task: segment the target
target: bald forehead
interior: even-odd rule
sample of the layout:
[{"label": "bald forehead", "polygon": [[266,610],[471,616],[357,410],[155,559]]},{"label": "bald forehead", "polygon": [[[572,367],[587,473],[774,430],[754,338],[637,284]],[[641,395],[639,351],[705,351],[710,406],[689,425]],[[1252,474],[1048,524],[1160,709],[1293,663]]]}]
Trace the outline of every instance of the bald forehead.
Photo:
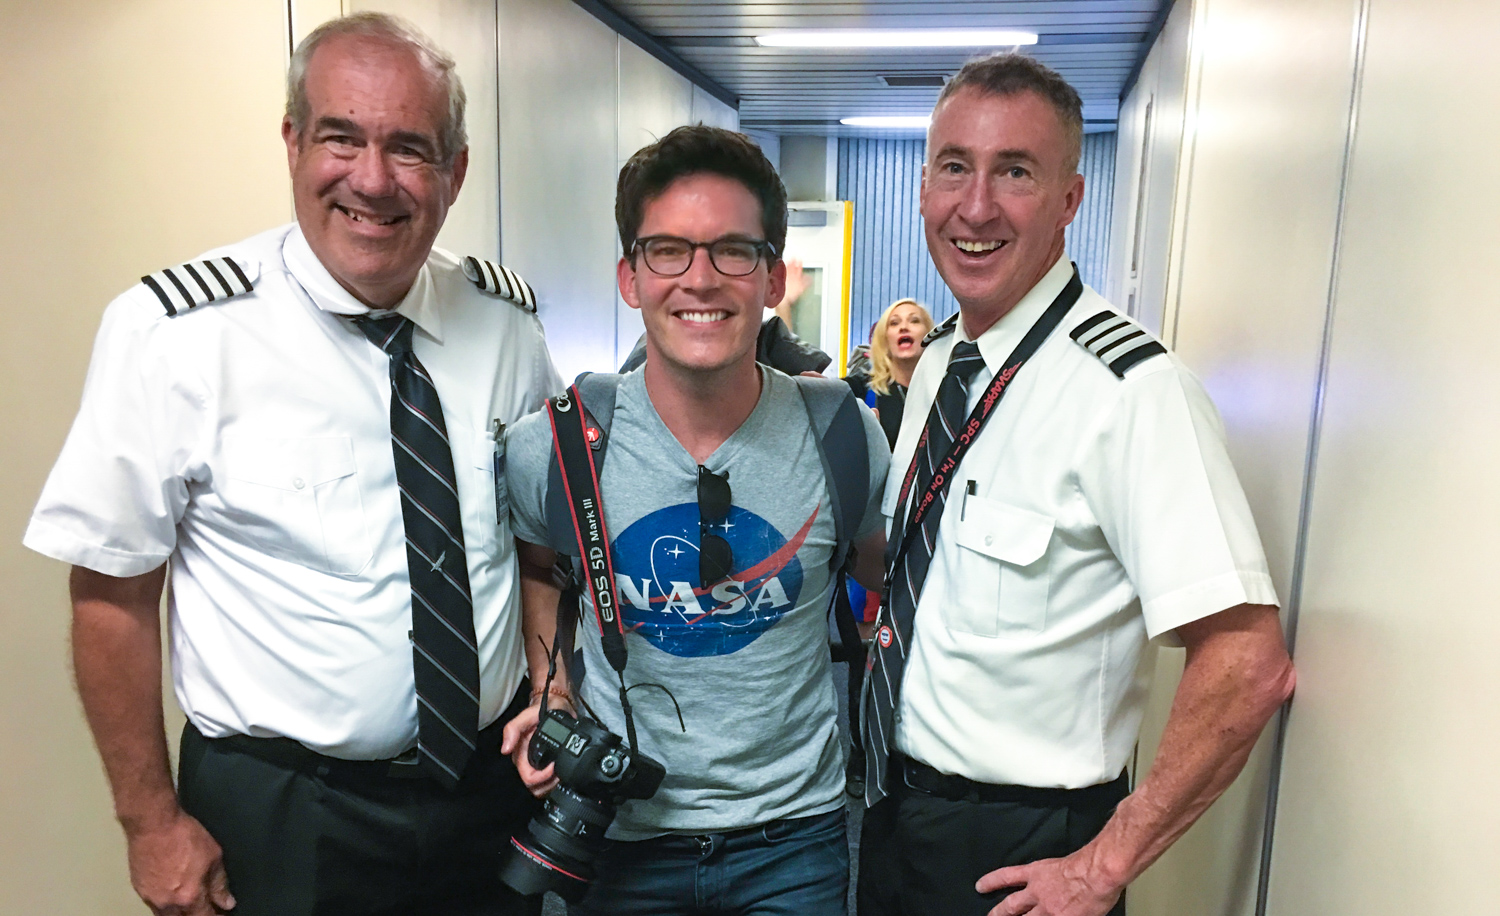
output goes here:
[{"label": "bald forehead", "polygon": [[308,62],[307,72],[310,81],[316,78],[327,81],[338,81],[358,70],[366,80],[372,74],[383,75],[381,82],[390,90],[429,94],[434,104],[442,106],[444,102],[440,76],[415,49],[399,41],[378,36],[356,35],[339,35],[328,39],[316,49]]}]

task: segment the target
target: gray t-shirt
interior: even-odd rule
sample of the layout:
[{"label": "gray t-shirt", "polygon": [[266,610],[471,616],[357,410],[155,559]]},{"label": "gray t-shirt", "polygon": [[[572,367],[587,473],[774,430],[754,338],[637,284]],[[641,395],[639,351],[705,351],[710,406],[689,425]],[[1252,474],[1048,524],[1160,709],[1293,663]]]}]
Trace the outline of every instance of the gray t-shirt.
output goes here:
[{"label": "gray t-shirt", "polygon": [[[698,585],[697,464],[664,424],[647,395],[642,369],[622,378],[602,472],[601,488],[628,648],[627,685],[655,683],[669,687],[681,707],[687,733],[681,732],[669,698],[649,687],[630,692],[641,750],[664,764],[668,774],[654,798],[623,804],[609,836],[630,841],[672,832],[696,834],[729,830],[835,810],[843,803],[843,776],[828,648],[826,614],[833,580],[829,568],[836,532],[818,449],[800,392],[791,378],[763,366],[761,396],[751,415],[705,463],[712,472],[728,475],[733,508],[718,530],[734,550],[733,576],[705,593]],[[507,437],[507,472],[515,536],[533,543],[546,544],[544,507],[552,445],[550,423],[544,410],[517,422]],[[612,731],[625,735],[616,676],[604,657],[592,608],[579,631],[586,672],[580,694]],[[863,411],[870,462],[871,495],[856,534],[865,537],[883,523],[878,508],[890,454],[875,416]]]}]

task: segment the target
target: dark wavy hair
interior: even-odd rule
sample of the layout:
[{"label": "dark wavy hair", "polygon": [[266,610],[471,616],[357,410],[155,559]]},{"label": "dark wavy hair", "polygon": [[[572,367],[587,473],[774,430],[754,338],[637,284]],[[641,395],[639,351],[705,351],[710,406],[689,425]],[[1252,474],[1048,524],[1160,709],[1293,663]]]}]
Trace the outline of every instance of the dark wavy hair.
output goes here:
[{"label": "dark wavy hair", "polygon": [[719,175],[740,182],[760,203],[762,227],[765,238],[775,249],[769,263],[781,259],[785,245],[788,218],[787,193],[779,176],[758,145],[743,134],[701,124],[676,128],[658,141],[636,152],[619,172],[615,208],[615,216],[624,255],[633,259],[635,243],[647,204],[665,191],[672,182],[686,176],[704,173]]}]

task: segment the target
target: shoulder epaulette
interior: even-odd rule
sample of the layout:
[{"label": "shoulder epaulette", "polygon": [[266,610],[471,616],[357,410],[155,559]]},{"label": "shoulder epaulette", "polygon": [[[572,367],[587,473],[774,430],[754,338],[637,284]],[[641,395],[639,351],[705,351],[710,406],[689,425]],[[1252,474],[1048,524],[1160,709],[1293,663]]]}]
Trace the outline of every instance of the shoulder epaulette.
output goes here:
[{"label": "shoulder epaulette", "polygon": [[1070,332],[1070,337],[1102,362],[1119,378],[1123,378],[1128,370],[1148,359],[1167,352],[1165,347],[1133,320],[1106,308],[1080,324]]},{"label": "shoulder epaulette", "polygon": [[925,347],[954,330],[961,313],[956,312],[933,328],[925,335],[921,342],[921,346]]},{"label": "shoulder epaulette", "polygon": [[536,298],[532,288],[513,271],[497,263],[468,256],[461,261],[464,275],[481,290],[509,300],[525,311],[535,313],[537,309]]},{"label": "shoulder epaulette", "polygon": [[210,302],[224,300],[251,292],[259,272],[259,262],[224,256],[183,263],[142,277],[140,281],[158,297],[169,318]]}]

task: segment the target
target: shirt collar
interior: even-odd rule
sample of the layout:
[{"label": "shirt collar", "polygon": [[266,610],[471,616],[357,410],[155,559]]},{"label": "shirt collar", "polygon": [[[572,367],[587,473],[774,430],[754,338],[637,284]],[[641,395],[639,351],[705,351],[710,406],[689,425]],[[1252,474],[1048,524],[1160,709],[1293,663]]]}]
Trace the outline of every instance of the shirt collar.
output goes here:
[{"label": "shirt collar", "polygon": [[[1065,288],[1073,273],[1073,265],[1065,253],[1016,305],[975,340],[987,367],[991,373],[999,372],[1004,361],[1039,317]],[[962,319],[957,322],[956,340],[968,340]]]},{"label": "shirt collar", "polygon": [[[312,250],[299,226],[294,226],[283,244],[283,255],[289,273],[304,289],[317,307],[330,313],[345,316],[362,316],[376,311],[360,302],[336,281]],[[424,263],[406,296],[392,310],[410,320],[428,336],[441,343],[441,323],[429,267]]]}]

